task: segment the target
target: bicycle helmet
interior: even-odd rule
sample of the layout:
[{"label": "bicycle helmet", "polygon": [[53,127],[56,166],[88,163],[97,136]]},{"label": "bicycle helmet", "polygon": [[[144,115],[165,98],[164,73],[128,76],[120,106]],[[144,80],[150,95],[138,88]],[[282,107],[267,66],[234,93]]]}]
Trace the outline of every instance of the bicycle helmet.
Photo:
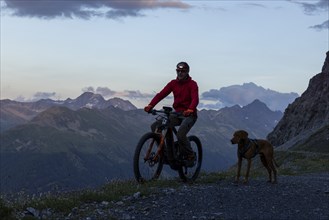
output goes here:
[{"label": "bicycle helmet", "polygon": [[187,72],[188,74],[190,69],[190,68],[188,64],[185,62],[179,62],[176,67],[176,71],[183,70]]}]

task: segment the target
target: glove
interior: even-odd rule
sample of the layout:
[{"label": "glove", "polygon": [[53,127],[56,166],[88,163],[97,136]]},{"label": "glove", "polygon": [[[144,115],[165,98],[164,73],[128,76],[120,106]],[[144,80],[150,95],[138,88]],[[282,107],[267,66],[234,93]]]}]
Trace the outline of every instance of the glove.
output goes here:
[{"label": "glove", "polygon": [[150,113],[152,111],[153,107],[152,105],[148,105],[144,107],[144,111],[148,113]]},{"label": "glove", "polygon": [[194,113],[194,110],[190,109],[188,109],[184,111],[183,114],[184,117],[187,117]]}]

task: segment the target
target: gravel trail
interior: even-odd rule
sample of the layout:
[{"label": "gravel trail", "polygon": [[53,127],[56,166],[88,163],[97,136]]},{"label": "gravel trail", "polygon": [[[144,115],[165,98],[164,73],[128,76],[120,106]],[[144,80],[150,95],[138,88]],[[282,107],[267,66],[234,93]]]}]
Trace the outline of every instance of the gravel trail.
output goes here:
[{"label": "gravel trail", "polygon": [[160,188],[158,192],[147,196],[144,196],[137,192],[133,195],[122,198],[121,201],[86,204],[73,210],[65,219],[84,219],[88,220],[99,219],[164,219],[168,220],[173,219],[281,219],[329,219],[329,171],[328,173],[312,174],[297,176],[278,176],[278,184],[273,184],[267,183],[265,178],[251,179],[247,185],[241,184],[236,185],[229,180],[220,180],[216,183],[206,184],[193,184],[189,185],[185,184],[177,188]]},{"label": "gravel trail", "polygon": [[23,218],[27,215],[31,215],[40,219],[55,219],[62,220],[81,219],[85,220],[112,219],[133,219],[137,220],[160,219],[166,220],[215,219],[250,219],[254,220],[261,219],[284,219],[303,220],[301,219],[314,220],[320,219],[329,220],[329,172],[324,173],[311,174],[296,176],[278,176],[278,184],[273,184],[267,183],[265,177],[255,179],[251,179],[247,185],[242,184],[233,184],[230,179],[219,180],[215,183],[207,184],[183,184],[177,188],[156,188],[155,192],[147,196],[143,195],[139,192],[124,197],[118,201],[104,201],[97,203],[86,203],[78,207],[73,208],[69,214],[56,213],[51,210],[35,210],[32,208],[19,215]]}]

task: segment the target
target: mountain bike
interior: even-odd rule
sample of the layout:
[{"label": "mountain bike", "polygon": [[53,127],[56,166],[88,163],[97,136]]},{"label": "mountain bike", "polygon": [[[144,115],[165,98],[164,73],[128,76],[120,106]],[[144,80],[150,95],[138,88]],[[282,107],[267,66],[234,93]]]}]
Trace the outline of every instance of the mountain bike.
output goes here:
[{"label": "mountain bike", "polygon": [[152,115],[157,115],[156,120],[161,121],[161,125],[153,132],[148,132],[141,137],[136,147],[133,161],[134,173],[136,180],[141,183],[152,180],[158,179],[160,175],[164,165],[169,165],[171,169],[178,171],[179,177],[185,182],[190,182],[196,180],[200,171],[202,163],[202,144],[198,137],[194,135],[188,136],[193,151],[195,156],[194,158],[193,164],[187,163],[183,155],[180,154],[179,146],[177,141],[177,128],[169,126],[170,122],[170,117],[172,114],[178,117],[185,117],[180,113],[173,112],[171,107],[163,107],[163,110],[151,110]]}]

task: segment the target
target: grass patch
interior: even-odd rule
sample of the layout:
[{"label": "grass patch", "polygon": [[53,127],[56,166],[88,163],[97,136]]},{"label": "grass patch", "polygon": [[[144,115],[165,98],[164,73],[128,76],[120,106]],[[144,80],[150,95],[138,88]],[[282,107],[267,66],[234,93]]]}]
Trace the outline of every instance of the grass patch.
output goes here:
[{"label": "grass patch", "polygon": [[[310,173],[328,172],[329,162],[329,154],[311,152],[301,151],[275,151],[274,157],[279,166],[277,167],[278,175],[298,175]],[[253,178],[262,177],[267,177],[268,175],[267,171],[260,161],[259,156],[252,159],[252,163],[249,176]],[[235,177],[237,168],[237,163],[235,165],[229,168],[225,173],[221,174],[221,177],[227,178],[227,177],[231,176]],[[241,177],[244,177],[246,170],[247,164],[247,160],[244,159],[242,162],[241,173]]]},{"label": "grass patch", "polygon": [[3,200],[1,198],[0,201],[0,219],[15,219],[12,216],[13,212],[13,208],[7,206]]},{"label": "grass patch", "polygon": [[234,175],[234,173],[230,171],[227,171],[223,172],[214,172],[208,173],[202,172],[196,181],[196,183],[203,184],[209,184],[216,183],[221,180],[232,178]]},{"label": "grass patch", "polygon": [[293,175],[311,173],[323,172],[328,171],[329,163],[329,154],[316,153],[300,151],[280,151],[276,152],[276,154],[277,159],[278,157],[278,162],[280,165],[279,171],[282,175],[282,171],[284,175]]},{"label": "grass patch", "polygon": [[140,192],[140,196],[146,196],[152,193],[157,193],[159,189],[167,187],[175,188],[182,185],[176,180],[169,180],[160,180],[147,182],[139,185],[136,181],[129,180],[123,181],[112,181],[105,185],[99,189],[88,189],[66,193],[59,193],[43,195],[39,197],[26,195],[25,199],[21,197],[19,200],[6,203],[2,200],[0,200],[0,219],[4,219],[5,216],[9,217],[13,212],[13,210],[26,210],[29,206],[39,210],[51,209],[55,212],[59,212],[65,215],[71,212],[72,209],[86,203],[91,203],[95,202],[98,203],[105,201],[110,202],[119,200],[126,196],[133,196],[133,193]]}]

